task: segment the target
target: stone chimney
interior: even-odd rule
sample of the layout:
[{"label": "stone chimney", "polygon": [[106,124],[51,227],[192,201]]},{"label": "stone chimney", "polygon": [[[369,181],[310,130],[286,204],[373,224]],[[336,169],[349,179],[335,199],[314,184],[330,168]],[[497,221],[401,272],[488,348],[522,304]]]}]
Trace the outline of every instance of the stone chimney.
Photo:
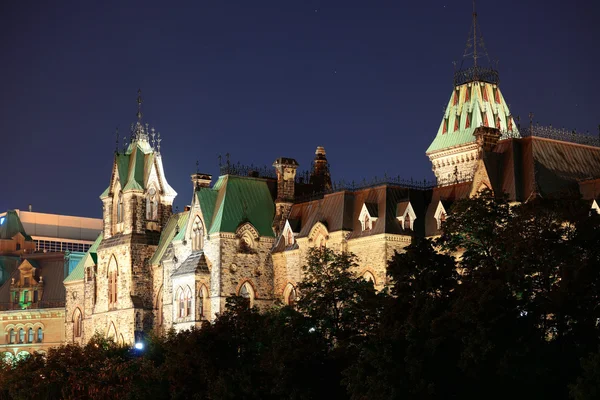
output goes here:
[{"label": "stone chimney", "polygon": [[294,201],[295,191],[295,180],[298,164],[296,160],[282,157],[277,159],[273,164],[276,170],[277,176],[277,197],[275,201],[276,214],[273,224],[273,228],[276,234],[279,234],[283,228],[286,219],[290,211]]},{"label": "stone chimney", "polygon": [[194,191],[201,187],[209,187],[212,179],[212,176],[209,174],[197,173],[195,173],[191,175],[191,179],[193,184]]},{"label": "stone chimney", "polygon": [[326,156],[326,152],[323,146],[318,146],[316,150],[309,182],[313,187],[313,191],[318,192],[326,191],[327,190],[331,190],[332,186],[330,173],[329,169],[329,165]]},{"label": "stone chimney", "polygon": [[488,152],[493,150],[498,142],[501,136],[500,130],[496,128],[490,127],[480,126],[475,129],[473,134],[476,138],[476,142],[478,146],[480,154],[483,151]]}]

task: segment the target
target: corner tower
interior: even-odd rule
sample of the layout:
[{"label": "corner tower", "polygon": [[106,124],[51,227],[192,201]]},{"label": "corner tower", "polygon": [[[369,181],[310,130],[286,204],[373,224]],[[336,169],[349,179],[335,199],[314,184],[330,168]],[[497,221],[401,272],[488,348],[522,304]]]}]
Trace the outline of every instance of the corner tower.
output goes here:
[{"label": "corner tower", "polygon": [[[512,137],[520,137],[518,130],[512,115],[499,87],[499,73],[492,67],[480,66],[477,59],[484,58],[491,64],[485,48],[477,23],[477,14],[474,8],[473,13],[473,24],[460,68],[454,72],[454,89],[451,95],[436,136],[426,152],[432,164],[432,169],[440,185],[449,182],[453,183],[457,180],[468,179],[472,176],[479,152],[474,130],[480,126],[498,129],[502,134]],[[469,58],[473,58],[473,66],[463,68],[463,62]]]},{"label": "corner tower", "polygon": [[[131,125],[130,144],[122,151],[116,149],[109,186],[100,197],[103,204],[103,235],[98,244],[94,265],[89,267],[85,274],[83,298],[90,300],[77,305],[76,296],[67,308],[69,313],[74,313],[77,307],[83,318],[83,327],[80,331],[80,340],[85,343],[96,331],[121,343],[132,343],[143,331],[151,328],[153,324],[153,294],[154,278],[148,261],[156,249],[161,231],[172,214],[172,206],[176,193],[166,180],[160,150],[160,135],[142,121],[142,93],[138,91],[137,121]],[[72,317],[68,314],[67,321]]]}]

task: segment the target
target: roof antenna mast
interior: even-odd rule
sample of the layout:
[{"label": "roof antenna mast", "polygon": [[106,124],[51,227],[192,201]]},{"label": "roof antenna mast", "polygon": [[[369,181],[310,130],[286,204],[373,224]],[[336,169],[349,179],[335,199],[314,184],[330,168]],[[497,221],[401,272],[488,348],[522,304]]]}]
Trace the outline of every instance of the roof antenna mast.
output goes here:
[{"label": "roof antenna mast", "polygon": [[472,13],[473,19],[473,51],[474,67],[477,67],[477,16],[475,4],[475,0],[473,0],[473,15]]}]

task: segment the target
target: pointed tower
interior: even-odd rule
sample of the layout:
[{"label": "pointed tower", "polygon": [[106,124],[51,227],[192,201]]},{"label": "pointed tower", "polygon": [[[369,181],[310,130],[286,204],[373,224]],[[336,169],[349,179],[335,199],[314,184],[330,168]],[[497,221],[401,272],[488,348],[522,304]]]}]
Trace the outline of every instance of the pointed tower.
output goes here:
[{"label": "pointed tower", "polygon": [[331,190],[332,186],[331,178],[329,168],[329,164],[326,157],[326,152],[323,146],[318,146],[315,152],[315,157],[313,162],[312,169],[309,181],[310,184],[313,185],[313,190],[316,192],[322,192],[327,190]]},{"label": "pointed tower", "polygon": [[[451,95],[436,136],[426,153],[432,163],[432,167],[439,184],[454,183],[458,179],[468,179],[473,173],[480,147],[474,134],[477,127],[493,128],[504,134],[508,133],[509,137],[520,137],[518,130],[507,104],[499,88],[499,73],[492,66],[486,67],[480,65],[479,59],[484,58],[491,65],[477,22],[477,15],[474,5],[473,10],[473,21],[470,34],[460,68],[454,73],[454,89]],[[473,61],[471,67],[463,67],[464,61],[471,57]]]},{"label": "pointed tower", "polygon": [[102,239],[98,246],[94,274],[88,278],[93,282],[86,281],[85,298],[94,298],[94,305],[80,308],[84,322],[83,342],[87,341],[97,331],[124,343],[133,343],[137,334],[152,327],[153,303],[153,274],[148,262],[156,249],[161,231],[172,214],[172,206],[176,193],[166,180],[160,150],[160,135],[143,123],[141,91],[138,91],[137,121],[131,125],[130,142],[122,152],[116,149],[109,186],[102,194],[104,230]]}]

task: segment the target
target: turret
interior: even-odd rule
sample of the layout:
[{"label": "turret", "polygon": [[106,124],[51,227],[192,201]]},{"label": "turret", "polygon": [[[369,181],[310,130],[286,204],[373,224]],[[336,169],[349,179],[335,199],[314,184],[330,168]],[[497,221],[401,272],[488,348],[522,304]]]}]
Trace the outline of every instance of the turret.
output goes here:
[{"label": "turret", "polygon": [[278,234],[282,229],[286,219],[293,204],[295,195],[295,180],[298,164],[296,160],[289,158],[280,157],[273,164],[276,170],[277,178],[277,197],[275,201],[276,212],[273,227],[276,234]]},{"label": "turret", "polygon": [[309,182],[313,187],[313,192],[321,192],[331,190],[332,186],[330,173],[329,169],[329,165],[326,156],[326,152],[323,146],[318,146],[315,152],[315,157],[313,162],[312,169]]}]

